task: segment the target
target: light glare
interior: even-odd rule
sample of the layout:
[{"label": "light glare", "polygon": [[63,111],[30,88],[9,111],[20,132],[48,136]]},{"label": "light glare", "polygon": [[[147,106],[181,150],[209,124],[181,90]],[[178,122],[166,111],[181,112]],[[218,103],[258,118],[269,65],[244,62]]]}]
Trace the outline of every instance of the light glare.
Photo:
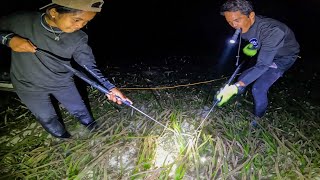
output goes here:
[{"label": "light glare", "polygon": [[200,160],[203,164],[206,160],[206,158],[205,157],[201,157]]}]

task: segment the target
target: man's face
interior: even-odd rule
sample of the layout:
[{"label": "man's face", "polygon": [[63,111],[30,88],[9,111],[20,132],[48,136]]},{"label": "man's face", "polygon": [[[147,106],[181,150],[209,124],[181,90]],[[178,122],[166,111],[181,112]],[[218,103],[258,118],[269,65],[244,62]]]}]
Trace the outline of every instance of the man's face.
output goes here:
[{"label": "man's face", "polygon": [[241,28],[242,32],[242,33],[246,33],[254,22],[255,13],[253,12],[250,13],[249,16],[243,14],[239,11],[233,12],[227,11],[223,13],[225,14],[224,15],[226,20],[229,24],[231,26],[236,29],[237,29]]},{"label": "man's face", "polygon": [[59,14],[58,17],[55,22],[58,28],[67,33],[70,33],[78,30],[85,26],[88,22],[94,18],[96,14],[96,12],[90,12],[83,11],[75,13]]}]

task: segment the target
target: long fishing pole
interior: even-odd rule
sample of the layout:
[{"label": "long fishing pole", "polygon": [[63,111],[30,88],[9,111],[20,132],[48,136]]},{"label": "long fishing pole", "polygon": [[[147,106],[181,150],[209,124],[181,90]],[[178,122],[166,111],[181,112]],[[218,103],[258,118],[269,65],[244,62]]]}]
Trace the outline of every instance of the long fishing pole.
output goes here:
[{"label": "long fishing pole", "polygon": [[[95,82],[84,75],[84,74],[77,70],[65,64],[61,64],[65,67],[74,73],[75,75],[83,80],[93,87],[97,89],[102,92],[102,93],[111,95],[111,92],[104,87]],[[115,96],[116,98],[126,105],[136,110],[145,116],[149,118],[160,125],[166,128],[167,128],[166,126],[161,123],[145,113],[131,104],[129,101],[123,99],[116,95]]]},{"label": "long fishing pole", "polygon": [[[220,101],[221,100],[216,99],[215,98],[212,106],[208,113],[207,113],[205,117],[201,122],[199,126],[196,130],[196,132],[197,132],[208,117],[211,112],[212,112],[215,107]],[[237,74],[243,65],[246,61],[242,61],[240,65],[238,65],[238,66],[229,79],[226,84],[227,85],[229,85],[235,78]]]},{"label": "long fishing pole", "polygon": [[[111,92],[107,89],[89,78],[83,73],[77,70],[66,64],[62,63],[59,63],[62,65],[72,72],[74,72],[72,73],[86,82],[91,86],[97,89],[102,92],[102,93],[111,95]],[[153,118],[142,111],[134,106],[128,101],[123,99],[116,95],[116,98],[119,100],[124,104],[134,109],[142,114],[152,120],[158,124],[171,131],[174,133],[176,133],[175,131],[169,128]],[[53,56],[53,57],[61,59],[66,59],[59,56],[45,50],[38,48],[37,47],[37,52],[47,55]],[[89,71],[89,73],[95,76],[97,76],[91,71]],[[88,69],[85,65],[85,69],[88,70]]]},{"label": "long fishing pole", "polygon": [[[231,76],[227,82],[224,86],[226,85],[230,85],[230,84],[235,78],[237,74],[243,65],[246,61],[242,61],[240,65],[238,65],[239,63],[240,54],[241,40],[241,29],[237,29],[235,32],[235,33],[232,38],[232,42],[230,41],[232,44],[235,43],[236,39],[238,39],[239,34],[240,35],[239,40],[237,53],[236,60],[236,64],[237,68],[236,69]],[[221,99],[214,99],[213,104],[209,111],[198,127],[195,132],[197,132],[202,126],[205,121],[209,116],[209,115],[213,110],[218,103],[219,103]]]}]

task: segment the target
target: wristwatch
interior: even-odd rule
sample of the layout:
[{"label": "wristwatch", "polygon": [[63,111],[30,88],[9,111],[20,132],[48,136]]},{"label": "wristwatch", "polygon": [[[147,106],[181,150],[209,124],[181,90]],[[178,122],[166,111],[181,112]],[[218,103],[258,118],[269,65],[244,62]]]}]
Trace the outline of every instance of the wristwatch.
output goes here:
[{"label": "wristwatch", "polygon": [[14,33],[11,33],[7,34],[7,35],[3,37],[4,41],[4,45],[8,46],[9,48],[9,44],[10,40],[16,35]]}]

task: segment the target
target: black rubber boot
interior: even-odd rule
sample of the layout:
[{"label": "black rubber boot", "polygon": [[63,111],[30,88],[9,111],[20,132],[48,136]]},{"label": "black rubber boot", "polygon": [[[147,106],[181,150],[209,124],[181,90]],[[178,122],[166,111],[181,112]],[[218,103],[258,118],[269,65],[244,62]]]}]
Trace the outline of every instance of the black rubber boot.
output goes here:
[{"label": "black rubber boot", "polygon": [[38,120],[44,129],[53,136],[59,138],[70,138],[71,136],[67,131],[64,126],[59,120],[58,117],[52,117],[54,118],[42,119],[38,119]]},{"label": "black rubber boot", "polygon": [[59,138],[64,139],[68,139],[72,136],[71,135],[67,130],[63,135],[59,136],[56,137]]},{"label": "black rubber boot", "polygon": [[255,130],[256,129],[260,128],[260,119],[262,118],[256,117],[250,122],[251,128],[252,126]]},{"label": "black rubber boot", "polygon": [[96,121],[94,121],[90,123],[86,125],[85,126],[91,131],[89,132],[97,131],[95,130],[99,129],[99,127],[100,127]]},{"label": "black rubber boot", "polygon": [[251,121],[250,125],[254,128],[258,128],[259,126],[258,122],[256,121],[258,120],[254,120],[252,121]]}]

